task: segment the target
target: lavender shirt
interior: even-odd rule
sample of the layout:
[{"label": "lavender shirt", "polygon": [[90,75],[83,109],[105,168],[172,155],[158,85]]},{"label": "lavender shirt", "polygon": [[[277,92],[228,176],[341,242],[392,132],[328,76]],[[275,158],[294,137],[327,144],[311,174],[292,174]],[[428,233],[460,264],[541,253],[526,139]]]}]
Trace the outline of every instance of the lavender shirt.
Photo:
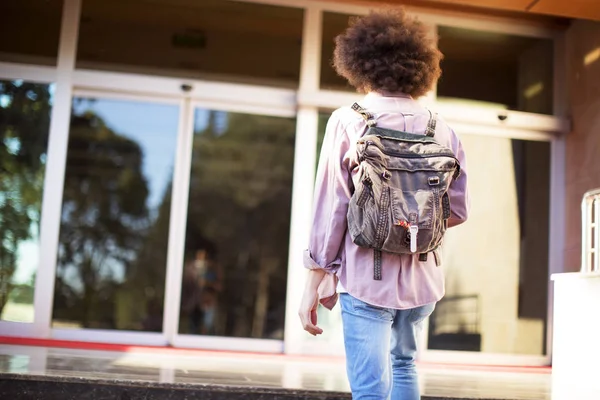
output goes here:
[{"label": "lavender shirt", "polygon": [[[435,302],[444,296],[444,275],[441,267],[437,267],[433,256],[425,262],[418,261],[418,256],[382,253],[382,281],[373,280],[373,250],[354,245],[347,229],[347,210],[352,191],[350,180],[357,182],[358,161],[356,151],[356,140],[366,132],[366,125],[362,117],[349,107],[344,107],[334,111],[328,122],[320,158],[315,186],[313,219],[309,247],[304,254],[304,266],[309,269],[323,269],[327,272],[319,287],[319,301],[327,308],[333,308],[337,300],[338,279],[344,290],[354,297],[375,306],[397,309],[408,309]],[[430,112],[409,96],[385,95],[371,92],[358,103],[376,116],[377,126],[417,133],[424,133]],[[469,200],[467,185],[467,168],[464,151],[458,137],[439,116],[434,139],[453,150],[461,164],[461,176],[451,183],[449,190],[451,209],[450,226],[458,225],[467,219]]]}]

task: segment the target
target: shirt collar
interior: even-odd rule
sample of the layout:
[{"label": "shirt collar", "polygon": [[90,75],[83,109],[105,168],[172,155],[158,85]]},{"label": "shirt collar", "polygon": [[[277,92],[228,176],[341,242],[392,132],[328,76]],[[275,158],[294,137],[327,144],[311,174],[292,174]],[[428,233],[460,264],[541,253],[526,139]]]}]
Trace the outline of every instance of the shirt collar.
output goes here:
[{"label": "shirt collar", "polygon": [[377,110],[391,110],[402,109],[408,112],[413,111],[418,108],[418,103],[408,95],[400,93],[396,93],[392,95],[384,94],[380,92],[370,92],[365,96],[360,104],[368,110],[370,109]]},{"label": "shirt collar", "polygon": [[410,95],[402,93],[397,92],[395,93],[383,91],[379,91],[379,92],[372,91],[372,92],[367,93],[366,98],[390,98],[399,99],[397,98],[413,99]]}]

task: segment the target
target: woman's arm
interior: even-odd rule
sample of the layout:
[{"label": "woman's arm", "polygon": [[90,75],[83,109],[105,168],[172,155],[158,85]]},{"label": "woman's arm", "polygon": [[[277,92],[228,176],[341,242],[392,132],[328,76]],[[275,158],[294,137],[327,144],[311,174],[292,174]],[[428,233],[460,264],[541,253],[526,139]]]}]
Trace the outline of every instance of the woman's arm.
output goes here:
[{"label": "woman's arm", "polygon": [[318,289],[326,274],[334,274],[341,265],[341,255],[347,227],[347,212],[351,194],[349,186],[350,175],[345,157],[350,145],[349,139],[335,112],[328,122],[321,152],[315,186],[312,226],[309,241],[309,246],[304,255],[304,265],[309,271],[299,311],[300,318],[304,329],[314,335],[322,333],[321,329],[316,326],[316,312],[319,302]]},{"label": "woman's arm", "polygon": [[322,148],[315,182],[312,225],[309,240],[309,246],[304,257],[304,266],[309,269],[324,269],[330,273],[335,273],[341,264],[341,251],[347,228],[347,214],[351,193],[349,186],[350,175],[347,162],[344,158],[350,147],[350,141],[338,117],[334,113],[328,122]]}]

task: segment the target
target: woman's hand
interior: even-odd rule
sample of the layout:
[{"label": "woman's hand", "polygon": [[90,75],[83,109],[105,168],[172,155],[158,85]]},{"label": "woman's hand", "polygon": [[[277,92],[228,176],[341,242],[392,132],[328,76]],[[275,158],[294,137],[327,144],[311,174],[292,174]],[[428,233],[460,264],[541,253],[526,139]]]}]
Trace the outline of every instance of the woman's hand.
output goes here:
[{"label": "woman's hand", "polygon": [[299,313],[300,319],[304,330],[311,334],[315,336],[323,333],[323,330],[316,325],[317,323],[318,295],[316,290],[305,290],[301,302]]},{"label": "woman's hand", "polygon": [[299,310],[299,314],[303,329],[314,336],[324,333],[323,330],[317,326],[317,311],[319,303],[318,294],[318,286],[325,274],[325,271],[321,270],[310,270],[306,283]]}]

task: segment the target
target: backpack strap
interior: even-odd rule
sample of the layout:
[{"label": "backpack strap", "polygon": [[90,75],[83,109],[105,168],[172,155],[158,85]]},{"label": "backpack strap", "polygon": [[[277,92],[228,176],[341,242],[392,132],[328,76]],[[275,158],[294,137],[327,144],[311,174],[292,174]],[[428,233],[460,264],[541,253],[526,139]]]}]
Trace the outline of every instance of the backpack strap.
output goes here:
[{"label": "backpack strap", "polygon": [[355,102],[351,107],[351,108],[362,116],[365,121],[367,125],[367,126],[372,127],[376,126],[376,120],[374,116],[361,106],[357,103]]},{"label": "backpack strap", "polygon": [[380,250],[374,249],[374,280],[382,280],[382,253]]},{"label": "backpack strap", "polygon": [[430,118],[427,125],[425,133],[427,137],[434,137],[435,133],[436,126],[437,120],[437,114],[438,113],[434,114],[429,110],[428,111],[430,115]]}]

